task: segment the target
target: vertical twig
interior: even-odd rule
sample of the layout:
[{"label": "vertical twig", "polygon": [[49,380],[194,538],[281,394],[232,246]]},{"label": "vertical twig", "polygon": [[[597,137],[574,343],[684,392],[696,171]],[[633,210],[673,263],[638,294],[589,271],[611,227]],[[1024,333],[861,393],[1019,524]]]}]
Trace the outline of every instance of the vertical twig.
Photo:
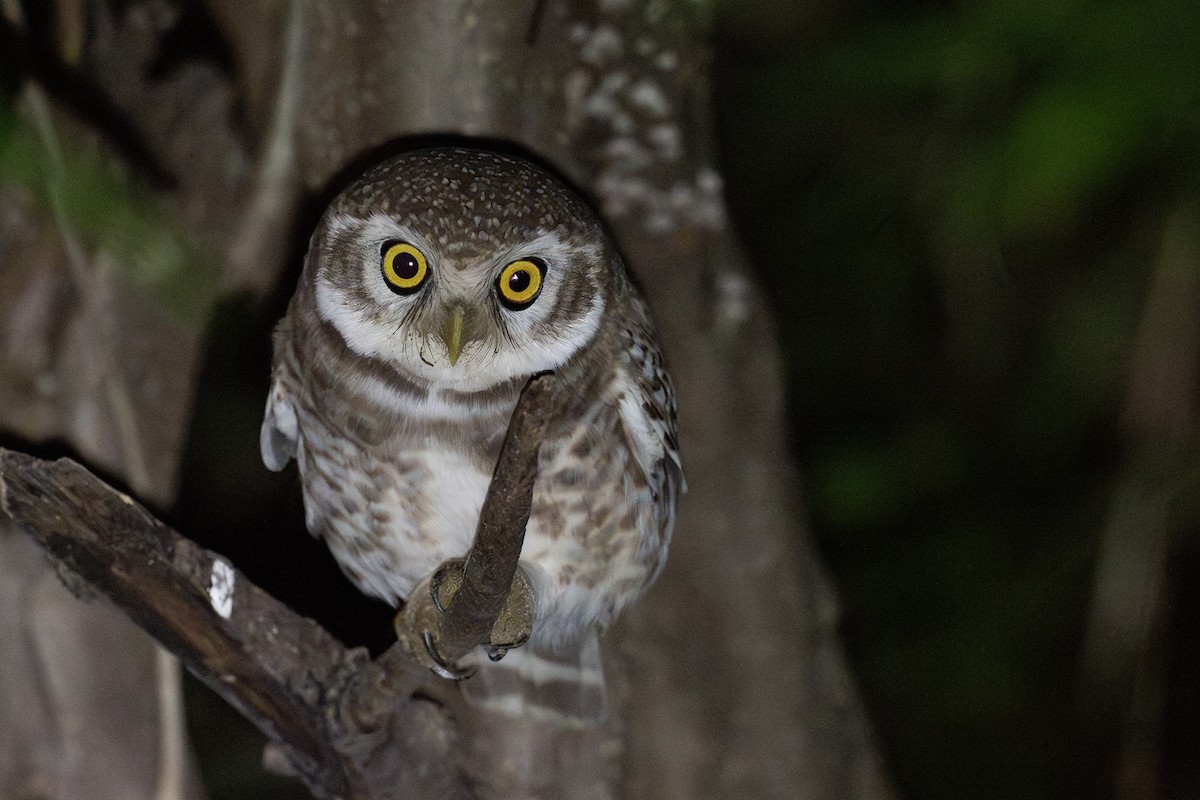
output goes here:
[{"label": "vertical twig", "polygon": [[438,649],[443,658],[455,660],[480,644],[487,642],[512,586],[531,508],[538,456],[545,423],[556,416],[562,401],[557,378],[551,372],[533,376],[523,390],[512,416],[482,509],[475,540],[466,557],[462,584],[448,606],[437,636]]}]

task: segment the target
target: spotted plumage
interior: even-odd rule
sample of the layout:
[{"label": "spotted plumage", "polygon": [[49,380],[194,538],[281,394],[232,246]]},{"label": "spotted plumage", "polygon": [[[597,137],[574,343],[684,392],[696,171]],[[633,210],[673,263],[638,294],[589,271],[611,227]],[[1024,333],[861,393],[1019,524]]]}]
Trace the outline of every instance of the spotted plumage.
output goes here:
[{"label": "spotted plumage", "polygon": [[506,710],[582,719],[597,717],[603,698],[596,634],[652,581],[664,563],[683,482],[675,434],[675,399],[648,310],[591,210],[558,181],[526,161],[478,150],[434,149],[406,153],[373,167],[334,200],[314,233],[299,285],[275,336],[273,381],[262,429],[263,462],[276,471],[295,457],[303,482],[307,528],[325,540],[345,572],[363,591],[397,605],[445,560],[463,555],[471,544],[484,495],[518,394],[531,374],[554,369],[568,392],[566,409],[545,432],[521,564],[536,593],[535,618],[531,642],[464,683],[468,698]]}]

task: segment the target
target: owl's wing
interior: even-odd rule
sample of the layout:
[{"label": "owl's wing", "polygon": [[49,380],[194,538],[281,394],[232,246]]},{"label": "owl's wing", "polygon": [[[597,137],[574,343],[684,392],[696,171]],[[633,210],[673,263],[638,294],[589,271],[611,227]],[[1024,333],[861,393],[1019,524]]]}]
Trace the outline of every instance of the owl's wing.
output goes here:
[{"label": "owl's wing", "polygon": [[290,460],[296,456],[298,431],[297,416],[289,394],[285,387],[285,382],[280,375],[276,373],[267,401],[264,418],[260,432],[260,446],[262,459],[266,467],[273,471],[281,471]]},{"label": "owl's wing", "polygon": [[[669,542],[674,525],[676,499],[687,490],[678,447],[675,392],[653,334],[647,324],[646,328],[627,331],[628,338],[621,356],[622,366],[617,379],[617,401],[628,444],[644,475],[661,532],[661,545],[665,548]],[[659,560],[659,571],[666,561]]]}]

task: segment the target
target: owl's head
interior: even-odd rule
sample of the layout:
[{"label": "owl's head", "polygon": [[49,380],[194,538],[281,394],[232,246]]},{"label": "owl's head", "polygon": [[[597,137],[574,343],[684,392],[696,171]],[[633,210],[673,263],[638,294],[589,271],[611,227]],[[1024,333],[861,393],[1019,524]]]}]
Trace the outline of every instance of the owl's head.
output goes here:
[{"label": "owl's head", "polygon": [[335,327],[352,350],[365,357],[381,359],[415,379],[464,391],[486,388],[511,379],[558,367],[587,345],[596,335],[619,261],[590,209],[559,181],[526,161],[485,151],[452,148],[408,152],[374,166],[333,201],[315,233],[304,271],[319,315]]}]

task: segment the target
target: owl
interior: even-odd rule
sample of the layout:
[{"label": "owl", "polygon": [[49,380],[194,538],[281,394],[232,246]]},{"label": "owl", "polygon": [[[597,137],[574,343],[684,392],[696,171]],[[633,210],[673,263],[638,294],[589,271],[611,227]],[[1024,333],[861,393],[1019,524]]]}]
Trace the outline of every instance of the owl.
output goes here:
[{"label": "owl", "polygon": [[299,285],[275,333],[272,381],[260,437],[263,462],[274,471],[297,459],[308,530],[325,541],[346,575],[364,592],[398,606],[446,560],[463,557],[472,543],[484,497],[519,392],[533,374],[554,370],[567,396],[565,410],[546,427],[520,565],[536,597],[529,643],[496,662],[476,658],[478,673],[462,685],[469,701],[499,710],[570,722],[599,719],[606,704],[597,635],[654,580],[664,565],[684,480],[677,446],[675,397],[647,305],[627,274],[616,248],[586,204],[549,173],[524,160],[483,150],[439,147],[403,153],[371,168],[331,202],[311,239]]}]

